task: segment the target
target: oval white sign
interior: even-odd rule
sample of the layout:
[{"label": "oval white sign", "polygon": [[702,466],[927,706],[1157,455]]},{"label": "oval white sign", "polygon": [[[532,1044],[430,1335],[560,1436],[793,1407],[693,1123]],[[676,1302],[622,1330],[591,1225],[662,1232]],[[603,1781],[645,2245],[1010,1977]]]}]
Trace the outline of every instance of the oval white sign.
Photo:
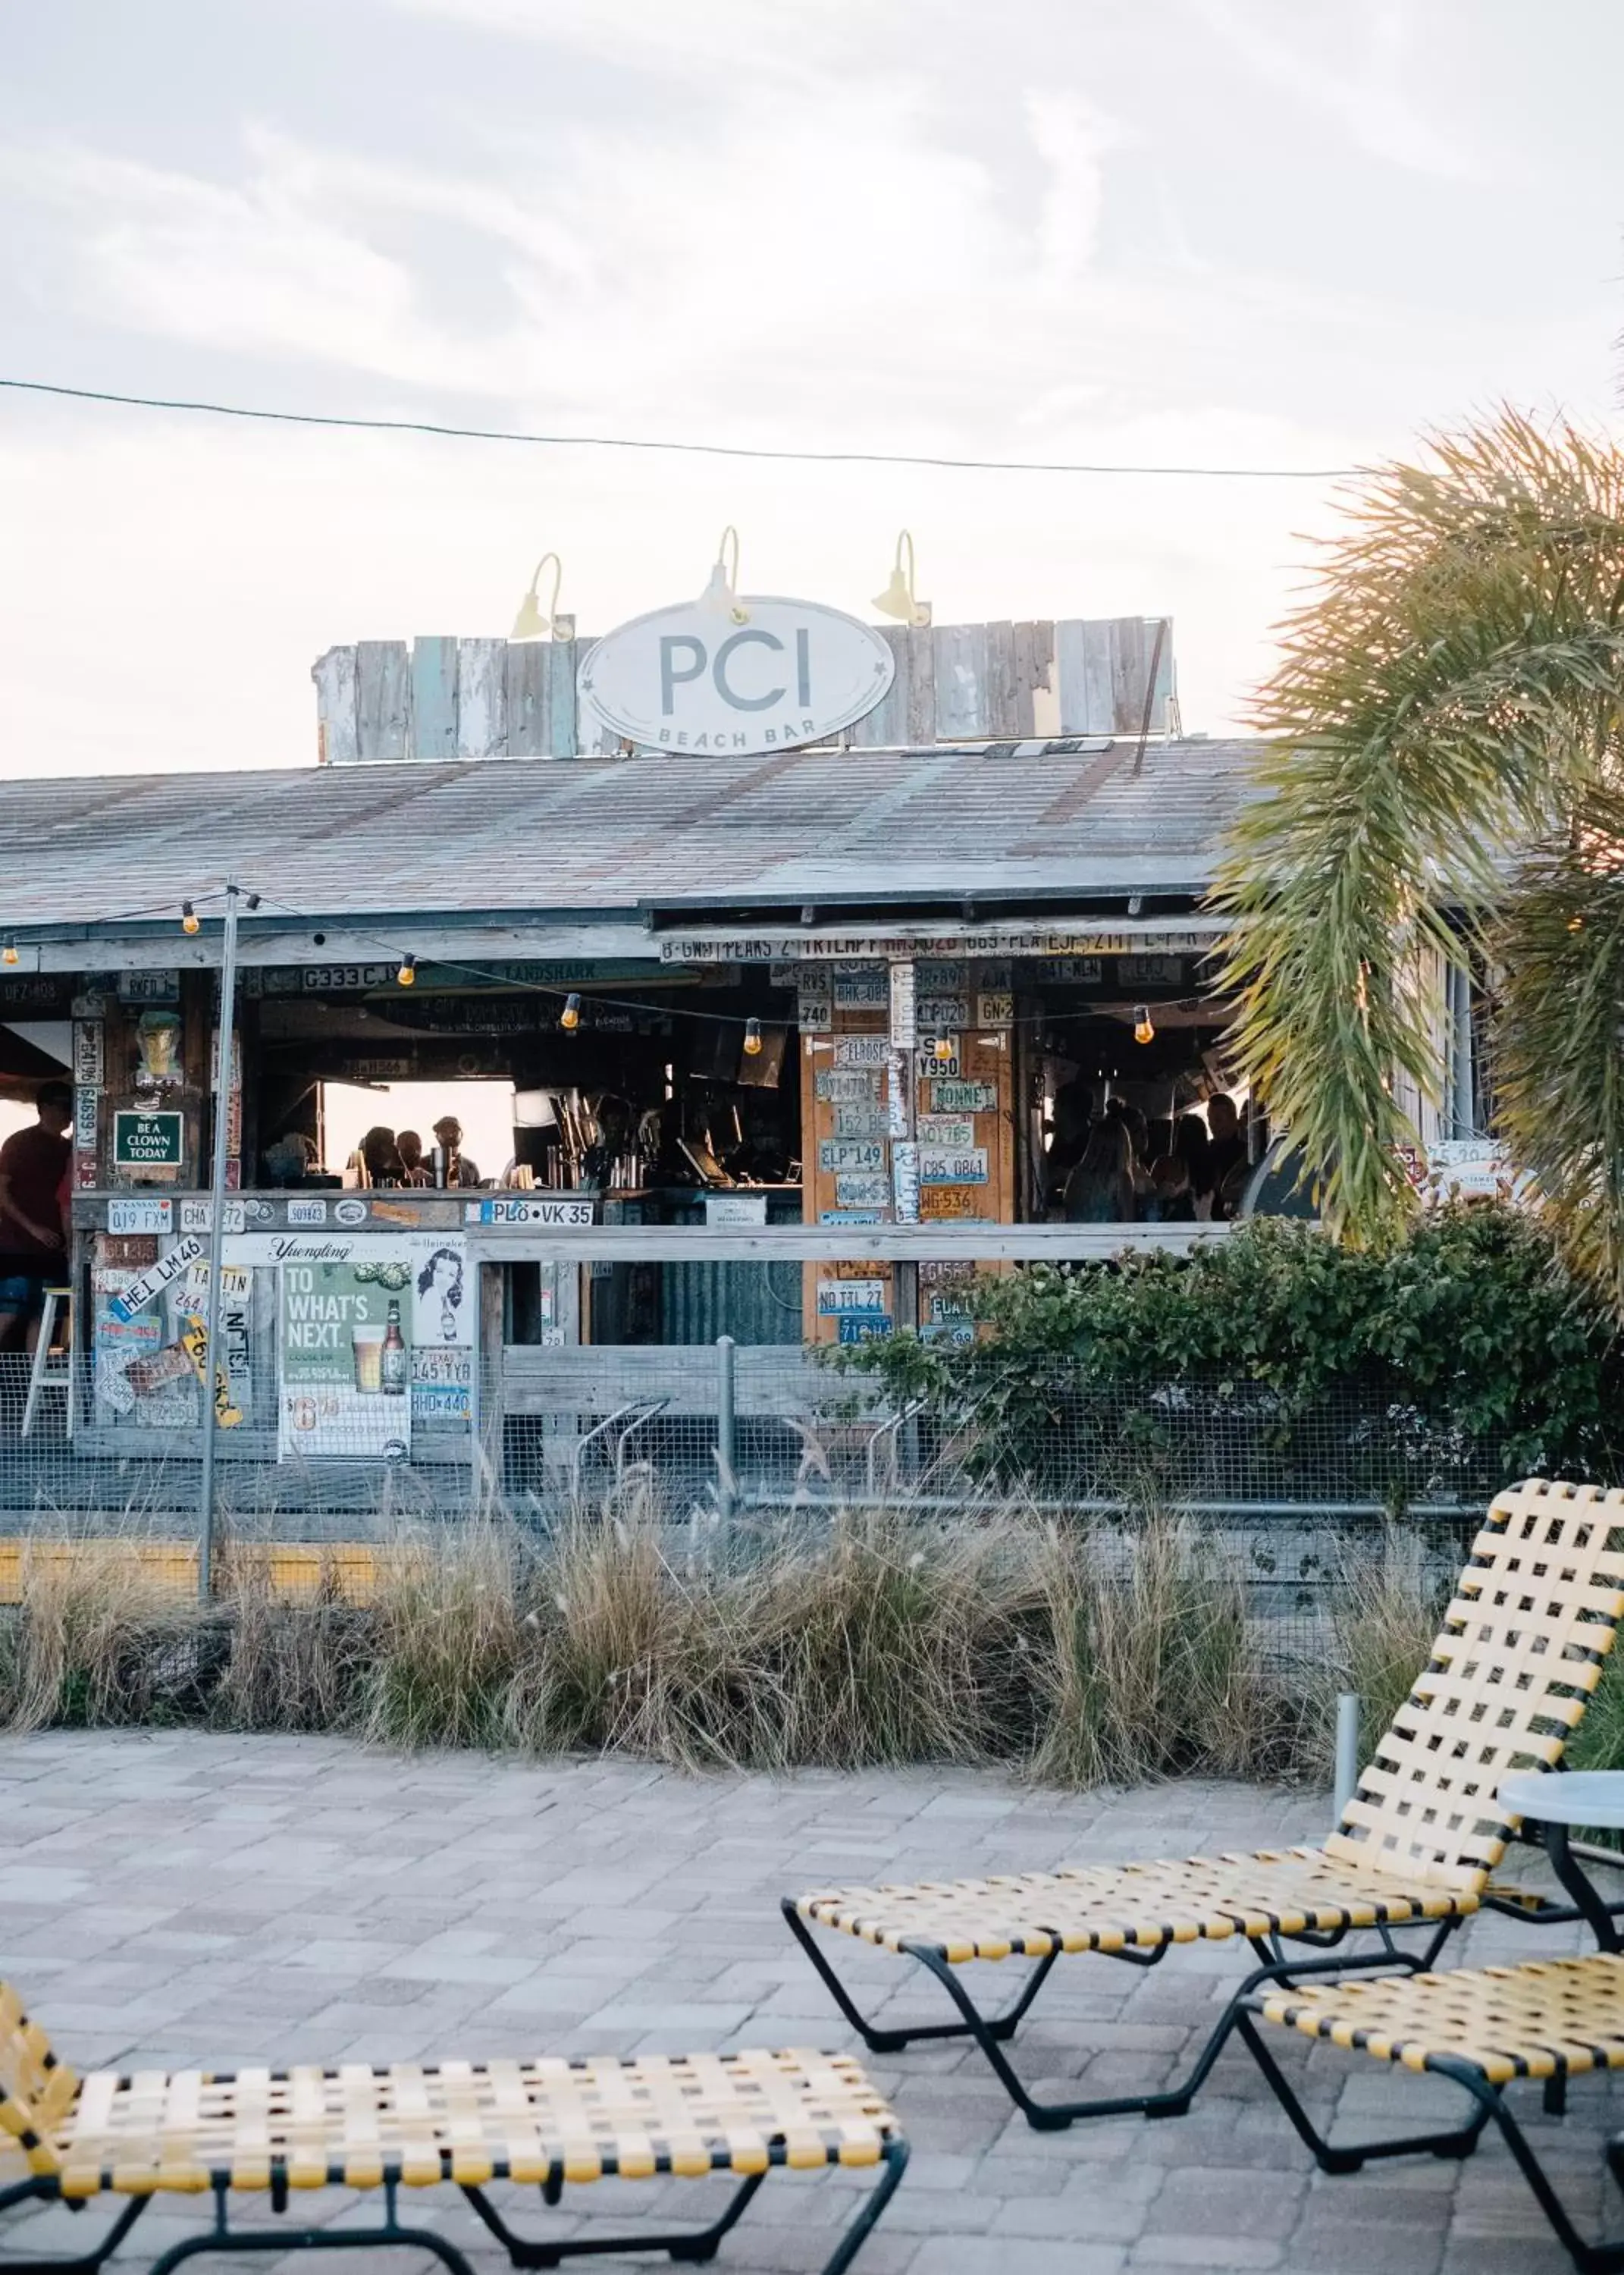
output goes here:
[{"label": "oval white sign", "polygon": [[895,678],[895,658],[880,631],[821,604],[779,597],[740,596],[746,622],[695,602],[672,606],[629,621],[594,644],[579,669],[578,695],[613,730],[650,749],[697,753],[759,753],[826,739],[865,715],[884,698]]}]

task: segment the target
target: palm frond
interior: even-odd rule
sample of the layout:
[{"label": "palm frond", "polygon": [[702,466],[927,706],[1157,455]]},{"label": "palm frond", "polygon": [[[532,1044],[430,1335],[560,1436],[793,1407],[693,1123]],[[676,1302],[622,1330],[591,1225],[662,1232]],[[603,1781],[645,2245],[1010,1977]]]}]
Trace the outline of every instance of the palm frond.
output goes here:
[{"label": "palm frond", "polygon": [[1326,1217],[1352,1237],[1379,1238],[1411,1204],[1395,1148],[1416,1137],[1398,1097],[1404,1081],[1431,1095],[1438,1079],[1432,1023],[1417,978],[1428,948],[1459,964],[1469,952],[1458,920],[1491,905],[1521,847],[1561,832],[1576,798],[1614,767],[1624,673],[1624,457],[1564,426],[1546,435],[1509,412],[1483,427],[1432,444],[1433,465],[1373,470],[1348,496],[1348,528],[1330,549],[1315,599],[1288,624],[1259,722],[1271,739],[1249,805],[1229,835],[1216,896],[1232,918],[1220,983],[1236,1001],[1240,1068],[1318,1169]]},{"label": "palm frond", "polygon": [[1624,1315],[1624,820],[1615,798],[1589,805],[1570,836],[1530,856],[1505,903],[1494,936],[1500,1001],[1494,1029],[1498,1116],[1516,1163],[1531,1176],[1569,1265],[1603,1289],[1616,1312]]}]

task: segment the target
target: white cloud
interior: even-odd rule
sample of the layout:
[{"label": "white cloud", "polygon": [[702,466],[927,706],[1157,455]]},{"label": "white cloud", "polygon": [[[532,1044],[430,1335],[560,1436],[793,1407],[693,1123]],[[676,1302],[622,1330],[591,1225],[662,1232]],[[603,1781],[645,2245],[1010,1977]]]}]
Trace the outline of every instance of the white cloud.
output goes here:
[{"label": "white cloud", "polygon": [[[966,0],[393,0],[413,55],[441,59],[437,82],[362,103],[313,40],[303,74],[243,94],[223,63],[192,92],[209,130],[147,126],[140,71],[99,115],[74,73],[0,143],[0,259],[15,247],[14,368],[140,391],[471,423],[779,446],[1055,459],[1336,465],[1400,450],[1415,428],[1530,382],[1590,406],[1610,389],[1612,223],[1551,170],[1500,202],[1496,138],[1459,98],[1444,137],[1426,115],[1411,11],[1387,4],[1359,16],[1202,0],[1167,19],[1136,0],[1023,0],[999,13]],[[589,630],[698,587],[723,522],[742,526],[746,583],[865,608],[907,524],[938,619],[1173,611],[1188,722],[1214,730],[1242,717],[1324,499],[1312,486],[1101,480],[521,450],[242,427],[8,401],[0,438],[0,614],[10,647],[0,768],[304,761],[314,750],[310,659],[352,637],[502,631],[538,552],[563,551],[568,605]],[[1442,215],[1457,233],[1450,262],[1403,263]],[[1499,291],[1523,224],[1539,258],[1522,264],[1514,326]],[[1481,168],[1469,244],[1453,183]],[[1496,65],[1510,95],[1522,49],[1515,22]]]},{"label": "white cloud", "polygon": [[401,10],[591,56],[633,76],[647,73],[681,79],[717,102],[736,99],[746,82],[797,90],[826,82],[847,63],[855,46],[895,26],[906,27],[918,19],[900,0],[796,0],[793,8],[767,0],[393,0]]},{"label": "white cloud", "polygon": [[389,213],[443,215],[524,253],[533,269],[579,270],[578,254],[555,224],[497,193],[400,170],[328,160],[283,137],[250,131],[244,138],[249,169],[238,185],[118,157],[74,144],[17,147],[0,165],[0,178],[26,182],[35,201],[66,216],[70,241],[57,283],[84,315],[205,348],[338,366],[427,386],[510,395],[531,346],[521,336],[467,342],[427,318],[412,267],[368,241],[366,221]]},{"label": "white cloud", "polygon": [[[1318,58],[1300,41],[1279,37],[1268,28],[1251,0],[1191,0],[1197,13],[1248,68],[1268,85],[1336,122],[1356,147],[1394,166],[1447,179],[1471,179],[1480,175],[1480,164],[1455,134],[1417,110],[1403,86],[1409,61],[1406,22],[1401,11],[1390,7],[1318,12],[1292,5],[1288,19],[1295,29],[1331,28],[1333,53]],[[1347,53],[1350,38],[1356,42],[1361,26],[1371,34],[1369,57],[1363,61]]]},{"label": "white cloud", "polygon": [[1103,195],[1103,160],[1108,153],[1122,147],[1124,138],[1117,125],[1076,93],[1030,90],[1025,105],[1031,139],[1050,177],[1040,206],[1038,231],[1039,263],[1045,285],[1053,294],[1075,287],[1084,276],[1096,253]]}]

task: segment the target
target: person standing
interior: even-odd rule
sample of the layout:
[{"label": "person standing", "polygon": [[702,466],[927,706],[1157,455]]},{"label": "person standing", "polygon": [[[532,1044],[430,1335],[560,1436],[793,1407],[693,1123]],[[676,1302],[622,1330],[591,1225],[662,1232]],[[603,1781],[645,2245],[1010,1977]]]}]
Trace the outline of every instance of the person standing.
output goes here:
[{"label": "person standing", "polygon": [[443,1149],[447,1162],[446,1183],[449,1186],[478,1187],[482,1182],[477,1165],[461,1152],[463,1132],[460,1122],[454,1116],[448,1115],[436,1121],[432,1129],[438,1146]]},{"label": "person standing", "polygon": [[68,1136],[72,1116],[72,1090],[66,1083],[47,1082],[36,1095],[36,1124],[15,1133],[0,1146],[0,1348],[7,1347],[21,1323],[28,1352],[37,1345],[45,1284],[66,1269],[66,1242],[60,1194],[72,1159]]}]

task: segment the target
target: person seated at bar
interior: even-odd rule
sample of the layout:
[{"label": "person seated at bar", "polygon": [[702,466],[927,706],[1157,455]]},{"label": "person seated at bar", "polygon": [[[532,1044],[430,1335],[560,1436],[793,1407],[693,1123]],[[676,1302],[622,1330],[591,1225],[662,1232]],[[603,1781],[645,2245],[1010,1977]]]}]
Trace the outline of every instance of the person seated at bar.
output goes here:
[{"label": "person seated at bar", "polygon": [[397,1149],[395,1133],[385,1125],[374,1125],[363,1135],[359,1144],[359,1152],[371,1185],[402,1184],[404,1181],[404,1167]]},{"label": "person seated at bar", "polygon": [[1140,1202],[1142,1220],[1146,1222],[1175,1223],[1195,1221],[1195,1198],[1187,1163],[1170,1154],[1165,1154],[1152,1164],[1151,1192]]},{"label": "person seated at bar", "polygon": [[1151,1177],[1146,1155],[1148,1125],[1143,1110],[1130,1101],[1119,1097],[1109,1100],[1103,1119],[1120,1122],[1126,1131],[1129,1143],[1129,1167],[1134,1194],[1143,1197],[1151,1190]]},{"label": "person seated at bar", "polygon": [[1234,1215],[1236,1196],[1232,1190],[1235,1173],[1247,1162],[1247,1147],[1237,1109],[1232,1097],[1220,1092],[1207,1100],[1207,1119],[1211,1139],[1207,1167],[1209,1191],[1212,1194],[1212,1220],[1227,1221]]},{"label": "person seated at bar", "polygon": [[1129,1222],[1136,1219],[1130,1141],[1126,1125],[1120,1118],[1107,1118],[1094,1127],[1080,1161],[1067,1180],[1064,1200],[1067,1222]]},{"label": "person seated at bar", "polygon": [[438,1147],[443,1150],[446,1165],[445,1183],[448,1186],[477,1187],[483,1182],[475,1161],[462,1153],[463,1130],[459,1119],[448,1114],[433,1124],[433,1133]]},{"label": "person seated at bar", "polygon": [[0,1349],[8,1347],[21,1326],[26,1349],[31,1353],[37,1345],[44,1289],[49,1281],[61,1279],[66,1262],[66,1243],[59,1195],[72,1160],[72,1146],[66,1134],[72,1121],[73,1092],[66,1083],[46,1082],[36,1095],[36,1124],[13,1133],[0,1147]]},{"label": "person seated at bar", "polygon": [[419,1134],[412,1130],[403,1130],[397,1134],[395,1143],[402,1167],[402,1181],[405,1185],[419,1187],[428,1185],[430,1180],[430,1173],[424,1160],[422,1141]]},{"label": "person seated at bar", "polygon": [[1189,1172],[1192,1195],[1198,1205],[1209,1199],[1211,1191],[1209,1163],[1210,1142],[1205,1125],[1198,1115],[1187,1111],[1179,1116],[1175,1126],[1173,1155],[1184,1163]]}]

